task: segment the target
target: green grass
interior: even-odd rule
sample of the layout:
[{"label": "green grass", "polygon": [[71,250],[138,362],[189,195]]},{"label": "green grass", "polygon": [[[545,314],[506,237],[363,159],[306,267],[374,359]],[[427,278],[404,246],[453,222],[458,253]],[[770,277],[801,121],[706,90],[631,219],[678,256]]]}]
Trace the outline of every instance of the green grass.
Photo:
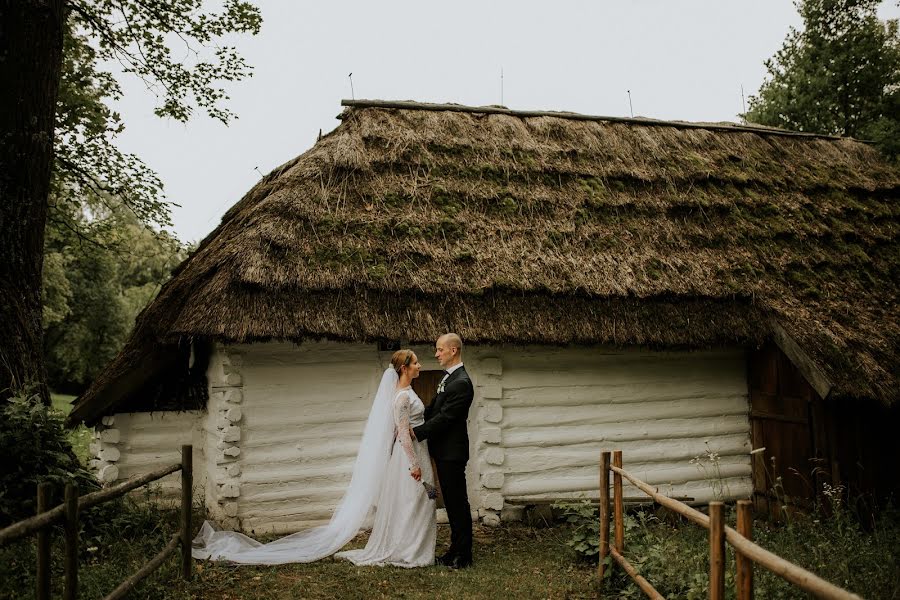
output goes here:
[{"label": "green grass", "polygon": [[[151,600],[334,598],[516,598],[597,598],[596,564],[578,558],[566,543],[575,531],[568,525],[536,528],[514,523],[494,529],[475,526],[474,567],[460,572],[437,566],[428,568],[358,567],[342,560],[326,559],[314,563],[261,567],[194,561],[194,578],[189,584],[180,579],[178,557],[174,556],[135,589],[132,597]],[[810,517],[775,526],[758,519],[753,530],[760,545],[868,599],[900,599],[900,517],[890,510],[875,522],[873,531],[862,531],[841,513],[824,522]],[[80,598],[103,597],[155,555],[177,529],[177,512],[148,503],[128,501],[127,509],[86,516],[89,524],[81,534]],[[700,528],[665,515],[646,513],[629,515],[626,536],[626,555],[644,576],[667,598],[706,598],[708,594],[708,533]],[[0,548],[0,599],[34,597],[34,539]],[[755,575],[756,597],[770,599],[804,599],[808,596],[771,573],[758,568]],[[616,565],[604,585],[604,597],[624,599],[645,597]],[[54,533],[53,588],[58,595],[62,588],[61,531]],[[728,550],[726,596],[733,599],[734,554]],[[448,544],[449,528],[438,526],[438,553]],[[362,533],[348,547],[363,547],[367,537]],[[195,524],[203,518],[198,510]]]},{"label": "green grass", "polygon": [[[86,466],[90,458],[89,446],[91,441],[91,430],[82,424],[70,430],[68,438],[76,455],[81,463]],[[72,395],[57,394],[53,393],[51,396],[52,408],[66,415],[68,415],[72,407],[71,403],[76,397]]]},{"label": "green grass", "polygon": [[[162,568],[137,587],[132,597],[159,600],[217,599],[374,598],[455,598],[476,599],[513,598],[593,598],[595,566],[576,560],[564,542],[567,532],[564,528],[533,528],[515,525],[491,529],[476,526],[474,550],[475,567],[457,572],[445,567],[406,569],[391,567],[358,567],[345,561],[327,559],[313,563],[270,567],[234,566],[219,563],[195,562],[194,580],[189,584],[180,580],[177,557],[171,557]],[[89,540],[82,544],[82,564],[78,575],[83,598],[103,597],[164,545],[164,539],[174,531],[174,514],[170,514],[169,524],[149,529],[146,535],[125,534],[117,543]],[[0,550],[0,598],[30,598],[33,594],[34,553],[30,543]],[[61,553],[54,558],[54,592],[61,593]],[[450,531],[446,526],[438,526],[438,552],[447,546]],[[363,547],[366,538],[364,533],[347,547]],[[142,527],[150,526],[149,517]]]},{"label": "green grass", "polygon": [[[231,567],[214,564],[202,565],[195,587],[212,597],[255,598],[485,598],[593,598],[594,566],[576,561],[564,542],[565,536],[561,529],[538,529],[522,526],[509,526],[496,529],[475,527],[475,567],[458,572],[444,567],[409,569],[390,567],[357,567],[343,561],[327,560],[305,565],[288,565],[280,567]],[[448,544],[449,529],[441,525],[438,540],[438,552]],[[363,547],[367,538],[363,535],[353,542],[352,547]]]},{"label": "green grass", "polygon": [[52,408],[63,413],[63,414],[68,415],[72,407],[71,403],[75,398],[77,396],[63,394],[51,393],[51,402]]}]

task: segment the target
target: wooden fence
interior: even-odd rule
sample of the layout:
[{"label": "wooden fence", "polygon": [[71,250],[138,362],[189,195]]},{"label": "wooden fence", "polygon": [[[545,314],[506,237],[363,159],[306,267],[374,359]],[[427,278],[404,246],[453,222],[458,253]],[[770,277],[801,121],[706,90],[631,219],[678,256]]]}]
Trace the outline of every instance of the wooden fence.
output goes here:
[{"label": "wooden fence", "polygon": [[[630,474],[622,468],[622,451],[614,451],[610,462],[610,452],[602,452],[601,457],[600,482],[600,539],[598,577],[602,587],[606,556],[611,556],[635,582],[648,597],[660,600],[664,599],[646,579],[641,576],[625,557],[623,483],[625,478],[659,504],[681,515],[709,531],[710,567],[709,600],[721,600],[725,598],[725,542],[729,543],[735,549],[736,561],[735,587],[738,600],[750,600],[754,597],[753,582],[754,564],[765,568],[814,596],[829,600],[863,600],[859,596],[832,584],[810,572],[768,551],[752,542],[752,509],[750,500],[737,501],[737,531],[724,525],[723,502],[709,502],[709,516],[672,498],[658,493],[654,488]],[[613,472],[613,482],[614,544],[610,546],[610,472]]]},{"label": "wooden fence", "polygon": [[71,484],[66,485],[64,503],[49,509],[50,483],[39,484],[37,499],[37,515],[14,524],[0,531],[0,546],[34,533],[38,536],[37,554],[36,596],[37,600],[50,600],[50,566],[51,528],[54,524],[62,522],[65,530],[64,573],[64,600],[76,600],[78,592],[78,551],[79,511],[119,497],[133,490],[180,470],[182,474],[181,481],[182,496],[179,532],[174,535],[164,549],[103,599],[110,600],[122,598],[139,582],[161,566],[164,561],[181,545],[181,572],[184,579],[189,582],[192,576],[191,535],[192,484],[192,445],[183,445],[181,463],[174,464],[126,481],[115,486],[79,497],[75,486]]}]

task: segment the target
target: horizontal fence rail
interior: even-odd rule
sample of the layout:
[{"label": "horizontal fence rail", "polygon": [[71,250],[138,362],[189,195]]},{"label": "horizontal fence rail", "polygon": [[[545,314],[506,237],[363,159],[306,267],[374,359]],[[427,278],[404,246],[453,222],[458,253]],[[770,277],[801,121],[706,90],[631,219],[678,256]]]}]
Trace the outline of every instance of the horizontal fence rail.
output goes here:
[{"label": "horizontal fence rail", "polygon": [[[724,543],[730,544],[735,550],[737,565],[735,582],[738,600],[749,600],[753,598],[753,565],[757,564],[805,591],[825,600],[863,600],[859,596],[835,585],[765,549],[751,541],[752,533],[752,519],[749,501],[738,501],[738,531],[724,525],[721,502],[710,502],[710,515],[705,514],[670,497],[659,493],[656,489],[622,469],[622,451],[616,451],[610,464],[610,452],[602,452],[601,457],[600,490],[600,564],[598,574],[601,586],[603,581],[605,557],[610,555],[650,598],[663,598],[646,579],[640,576],[624,556],[622,478],[626,479],[656,502],[702,527],[710,531],[710,600],[724,599]],[[609,472],[613,473],[615,528],[614,546],[610,546],[610,477]]]},{"label": "horizontal fence rail", "polygon": [[137,585],[137,584],[158,568],[177,548],[180,542],[180,532],[173,535],[166,547],[145,565],[110,593],[104,600],[116,600],[123,597]]},{"label": "horizontal fence rail", "polygon": [[[93,492],[77,498],[77,506],[79,511],[116,498],[174,472],[178,471],[182,468],[181,464],[173,464],[138,477],[133,478],[104,490]],[[51,525],[65,521],[66,504],[60,504],[54,508],[30,518],[16,523],[0,531],[0,546],[32,534]]]},{"label": "horizontal fence rail", "polygon": [[79,513],[85,509],[117,498],[177,471],[181,471],[181,500],[180,529],[171,539],[164,549],[114,590],[103,600],[112,600],[124,597],[134,586],[153,572],[181,545],[181,569],[183,579],[190,582],[192,575],[191,541],[192,517],[191,513],[193,477],[192,468],[192,445],[184,445],[181,450],[182,462],[163,467],[108,488],[78,497],[77,489],[72,483],[65,486],[65,502],[53,508],[48,508],[51,486],[47,483],[39,483],[37,498],[37,515],[18,522],[0,530],[0,546],[36,533],[38,537],[37,548],[36,599],[41,600],[50,600],[50,528],[56,524],[63,524],[65,532],[64,567],[64,600],[73,600],[77,599],[77,589]]}]

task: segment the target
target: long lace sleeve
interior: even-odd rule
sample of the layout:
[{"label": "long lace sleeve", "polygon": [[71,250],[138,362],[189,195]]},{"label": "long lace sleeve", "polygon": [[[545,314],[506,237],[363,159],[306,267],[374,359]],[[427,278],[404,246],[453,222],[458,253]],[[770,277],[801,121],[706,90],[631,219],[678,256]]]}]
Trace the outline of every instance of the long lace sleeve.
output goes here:
[{"label": "long lace sleeve", "polygon": [[408,393],[401,393],[395,398],[394,405],[394,420],[397,433],[397,437],[403,449],[409,460],[411,468],[415,469],[420,467],[418,456],[413,446],[412,439],[410,435],[410,399]]}]

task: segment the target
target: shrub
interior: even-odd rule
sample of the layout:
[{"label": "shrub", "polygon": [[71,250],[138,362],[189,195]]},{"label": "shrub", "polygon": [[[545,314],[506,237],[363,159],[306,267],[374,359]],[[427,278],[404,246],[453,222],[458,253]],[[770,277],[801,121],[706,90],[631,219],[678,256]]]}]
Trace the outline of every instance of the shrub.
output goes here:
[{"label": "shrub", "polygon": [[[754,524],[754,538],[757,544],[833,583],[867,598],[900,598],[900,511],[890,506],[874,518],[868,517],[865,529],[848,507],[840,489],[826,488],[825,504],[812,514],[796,513],[784,523],[772,523],[758,518]],[[709,546],[708,531],[667,512],[665,520],[648,510],[639,510],[625,514],[625,557],[664,597],[698,599],[708,597]],[[580,560],[598,560],[599,519],[596,507],[584,502],[556,505],[572,528],[567,544]],[[754,577],[756,597],[777,599],[808,598],[807,594],[773,573],[757,566]],[[607,570],[609,577],[605,585],[610,594],[622,598],[644,598],[643,593],[617,565]],[[735,559],[733,549],[726,543],[726,595],[733,598]],[[732,510],[727,519],[734,528],[735,514]]]},{"label": "shrub", "polygon": [[80,495],[100,488],[93,475],[80,464],[69,443],[61,413],[46,408],[36,395],[22,394],[10,399],[2,408],[0,419],[0,454],[3,458],[0,468],[0,526],[4,526],[35,514],[37,484],[46,481],[53,485],[56,502],[61,500],[61,492],[67,482],[77,484]]},{"label": "shrub", "polygon": [[[80,515],[78,587],[80,598],[100,598],[106,596],[120,583],[132,575],[163,548],[179,528],[179,514],[177,509],[167,507],[158,494],[157,488],[143,487],[137,493],[92,507]],[[35,588],[36,568],[34,535],[0,547],[0,599],[10,598],[27,599]],[[179,577],[180,561],[175,557],[169,557],[157,572],[138,585],[129,597],[180,599],[189,597]],[[52,589],[57,594],[63,588],[64,538],[62,527],[55,527],[52,533],[51,563]],[[203,510],[194,513],[195,524],[206,518]]]}]

